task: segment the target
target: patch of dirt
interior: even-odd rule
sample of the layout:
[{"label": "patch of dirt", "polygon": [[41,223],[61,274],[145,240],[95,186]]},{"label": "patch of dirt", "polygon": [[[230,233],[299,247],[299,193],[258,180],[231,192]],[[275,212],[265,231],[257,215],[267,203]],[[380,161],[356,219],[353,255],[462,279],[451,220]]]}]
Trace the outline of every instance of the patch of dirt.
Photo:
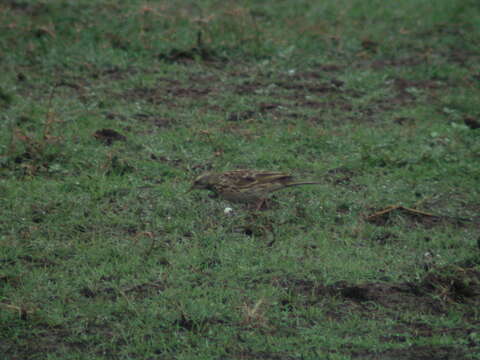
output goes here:
[{"label": "patch of dirt", "polygon": [[318,69],[319,71],[328,72],[337,72],[343,70],[345,67],[333,64],[325,64],[321,65],[312,67],[315,69]]},{"label": "patch of dirt", "polygon": [[[464,304],[480,306],[480,271],[473,268],[466,268],[447,266],[434,269],[426,274],[422,280],[418,282],[393,283],[373,282],[358,284],[350,284],[344,281],[340,281],[330,285],[324,285],[310,280],[296,279],[284,279],[277,281],[276,285],[289,292],[304,295],[308,304],[320,303],[324,297],[338,297],[344,300],[346,306],[361,312],[365,310],[364,314],[370,317],[371,309],[368,303],[374,303],[394,312],[403,311],[413,311],[418,313],[435,314],[445,313],[449,305],[456,304]],[[365,307],[351,306],[355,304],[365,304]]]},{"label": "patch of dirt", "polygon": [[412,57],[400,59],[384,59],[376,60],[371,63],[371,67],[377,70],[382,70],[388,67],[410,67],[419,65],[425,63],[425,60],[421,56]]},{"label": "patch of dirt", "polygon": [[152,160],[162,163],[168,164],[171,166],[175,167],[179,167],[184,161],[181,159],[173,159],[166,156],[157,156],[157,155],[152,153],[149,158]]},{"label": "patch of dirt", "polygon": [[372,352],[367,350],[357,351],[353,351],[349,353],[352,357],[352,359],[385,360],[446,360],[453,359],[457,360],[470,359],[472,358],[467,357],[463,350],[458,347],[450,346],[438,346],[416,345],[412,345],[404,348],[396,349],[391,349],[381,352]]},{"label": "patch of dirt", "polygon": [[450,47],[449,51],[442,55],[448,58],[448,60],[459,65],[463,67],[467,67],[468,65],[469,60],[475,61],[475,59],[478,55],[479,54],[473,51],[466,51],[464,48],[460,47]]},{"label": "patch of dirt", "polygon": [[214,51],[193,47],[193,48],[185,50],[174,48],[168,52],[164,54],[159,54],[157,59],[170,63],[190,63],[198,59],[209,62],[210,61],[224,61],[224,59],[218,56]]},{"label": "patch of dirt", "polygon": [[39,258],[33,257],[29,255],[23,255],[25,256],[20,256],[17,258],[27,263],[32,265],[34,267],[39,267],[43,268],[55,266],[58,264],[49,259],[45,258]]},{"label": "patch of dirt", "polygon": [[379,42],[366,38],[362,40],[361,43],[362,48],[368,52],[373,53],[371,54],[377,53],[379,45],[381,44],[377,43]]},{"label": "patch of dirt", "polygon": [[187,314],[182,313],[179,319],[174,322],[174,325],[179,327],[179,329],[195,333],[201,333],[205,331],[208,327],[208,325],[223,324],[226,322],[223,319],[212,317],[205,318],[198,320],[191,319]]},{"label": "patch of dirt", "polygon": [[415,123],[415,119],[414,118],[406,117],[398,117],[393,120],[393,121],[395,124],[402,125],[412,125]]},{"label": "patch of dirt", "polygon": [[234,112],[230,113],[230,114],[227,119],[229,121],[235,122],[240,121],[247,120],[252,118],[256,116],[257,112],[252,110],[244,110],[246,111]]},{"label": "patch of dirt", "polygon": [[317,109],[338,109],[343,111],[348,112],[352,111],[355,108],[347,101],[329,101],[323,102],[307,100],[305,101],[295,103],[295,106],[299,106],[308,108]]},{"label": "patch of dirt", "polygon": [[345,167],[341,167],[333,169],[327,171],[326,176],[327,181],[335,185],[348,185],[350,184],[352,179],[355,175],[355,172]]},{"label": "patch of dirt", "polygon": [[108,299],[115,302],[117,298],[124,296],[134,297],[136,299],[143,299],[149,297],[156,296],[162,292],[166,289],[166,285],[159,281],[155,281],[153,282],[148,282],[142,283],[122,289],[117,289],[110,287],[103,287],[94,290],[89,287],[84,287],[79,290],[80,295],[87,298],[93,298],[100,297]]},{"label": "patch of dirt", "polygon": [[293,83],[290,81],[286,81],[282,82],[275,82],[274,84],[281,88],[288,90],[300,90],[304,92],[313,93],[319,93],[338,92],[339,88],[331,83],[316,84],[304,83]]},{"label": "patch of dirt", "polygon": [[272,111],[278,108],[279,107],[287,107],[287,105],[279,103],[262,103],[257,107],[259,107],[259,111],[262,113],[264,113]]},{"label": "patch of dirt", "polygon": [[428,89],[440,89],[444,87],[445,86],[438,82],[433,80],[424,80],[418,81],[410,80],[399,78],[395,78],[394,81],[394,87],[395,87],[397,91],[402,92],[409,88]]},{"label": "patch of dirt", "polygon": [[213,49],[205,45],[202,39],[202,32],[198,30],[197,37],[197,45],[187,49],[180,49],[174,48],[166,53],[160,54],[158,55],[158,59],[165,62],[172,63],[188,64],[195,61],[200,60],[207,64],[210,63],[224,63],[228,60],[226,58],[220,55]]},{"label": "patch of dirt", "polygon": [[253,94],[257,90],[266,86],[266,84],[256,81],[248,81],[244,83],[239,85],[236,85],[233,91],[237,94],[240,95],[249,95]]},{"label": "patch of dirt", "polygon": [[175,88],[175,87],[166,90],[166,94],[176,97],[190,97],[194,98],[203,96],[208,95],[211,91],[212,90],[208,88],[204,88],[186,87],[188,88],[179,87]]},{"label": "patch of dirt", "polygon": [[405,207],[400,205],[394,205],[378,211],[372,211],[373,213],[365,218],[367,222],[371,223],[378,226],[386,226],[392,223],[393,216],[401,216],[408,221],[409,226],[414,227],[418,225],[421,225],[428,229],[441,225],[450,224],[459,227],[463,227],[476,222],[474,219],[466,218],[437,215],[419,210]]},{"label": "patch of dirt", "polygon": [[478,347],[480,344],[476,338],[477,332],[480,327],[480,321],[472,321],[471,320],[457,327],[436,328],[420,320],[406,321],[402,321],[392,329],[395,335],[387,335],[379,337],[381,342],[398,343],[406,342],[408,338],[430,338],[436,336],[449,336],[454,337],[468,341],[468,347]]},{"label": "patch of dirt", "polygon": [[325,77],[322,73],[323,72],[310,71],[307,71],[303,72],[299,72],[289,77],[294,80],[311,79],[321,79]]},{"label": "patch of dirt", "polygon": [[336,211],[337,214],[346,214],[350,213],[351,207],[347,204],[344,203],[337,206]]},{"label": "patch of dirt", "polygon": [[427,292],[437,294],[443,301],[476,305],[476,306],[480,305],[480,270],[476,270],[475,268],[464,268],[456,266],[446,266],[444,267],[435,269],[427,274],[419,286]]},{"label": "patch of dirt", "polygon": [[395,234],[387,231],[388,232],[383,232],[379,234],[376,235],[372,240],[381,245],[384,245],[393,243],[398,239],[398,235]]},{"label": "patch of dirt", "polygon": [[139,70],[129,67],[125,68],[121,68],[118,66],[109,66],[99,70],[95,70],[92,74],[92,78],[96,79],[101,78],[107,78],[116,81],[125,79],[128,76],[138,74]]},{"label": "patch of dirt", "polygon": [[[427,272],[423,279],[417,282],[392,283],[374,282],[359,284],[351,284],[345,281],[340,281],[331,285],[325,285],[311,280],[282,278],[274,284],[293,294],[299,295],[296,301],[285,300],[280,303],[285,311],[291,311],[297,306],[309,306],[316,305],[324,307],[328,317],[337,322],[354,313],[366,318],[374,317],[378,321],[380,316],[394,318],[397,324],[390,334],[381,335],[380,341],[390,343],[406,343],[411,339],[449,334],[458,338],[469,339],[471,348],[480,345],[470,335],[478,330],[479,322],[474,314],[465,316],[465,323],[459,327],[433,327],[423,322],[403,320],[399,321],[398,312],[408,312],[418,314],[442,315],[450,311],[450,307],[462,306],[469,314],[469,309],[480,308],[480,271],[474,267],[466,268],[455,266],[443,266]],[[410,345],[400,349],[391,349],[381,352],[375,352],[363,349],[357,351],[353,345],[348,350],[341,349],[333,353],[348,353],[352,358],[361,359],[465,359],[466,355],[463,349],[447,346],[434,346]],[[330,308],[328,306],[330,297],[337,297],[341,302]]]},{"label": "patch of dirt", "polygon": [[141,298],[141,299],[149,297],[153,294],[157,295],[165,290],[167,286],[163,282],[159,281],[155,281],[153,282],[147,282],[139,284],[133,286],[123,290],[124,294],[132,294],[136,299]]},{"label": "patch of dirt", "polygon": [[478,129],[480,128],[480,121],[472,117],[465,117],[464,120],[465,125],[466,125],[471,129],[473,130]]},{"label": "patch of dirt", "polygon": [[119,141],[126,141],[126,137],[115,130],[106,128],[105,129],[97,130],[93,135],[96,139],[100,141],[104,144],[108,146],[112,145],[114,142]]},{"label": "patch of dirt", "polygon": [[[281,108],[283,109],[289,107],[289,105],[278,103],[260,103],[256,110],[247,110],[238,112],[234,112],[230,113],[227,119],[229,121],[235,122],[237,121],[248,120],[253,118],[259,114],[273,113],[275,115],[280,115],[280,113],[274,110]],[[297,114],[288,114],[286,116],[294,116]]]},{"label": "patch of dirt", "polygon": [[[446,86],[439,82],[431,80],[425,80],[417,81],[409,80],[401,78],[393,78],[393,86],[397,93],[397,96],[391,100],[396,105],[406,105],[413,102],[417,100],[416,90],[419,89],[432,91],[444,88]],[[434,96],[430,99],[434,102]],[[387,109],[392,107],[387,105]]]},{"label": "patch of dirt", "polygon": [[171,106],[175,106],[175,102],[171,99],[186,98],[190,98],[195,99],[202,98],[208,95],[213,90],[207,87],[203,88],[199,87],[183,87],[179,85],[170,84],[169,86],[160,86],[153,88],[135,88],[127,91],[119,96],[129,101],[142,100],[155,104],[162,103]]},{"label": "patch of dirt", "polygon": [[139,113],[137,113],[133,115],[134,118],[140,121],[150,123],[159,128],[164,128],[170,126],[173,122],[174,124],[174,119],[163,117],[153,114]]},{"label": "patch of dirt", "polygon": [[[0,288],[5,284],[6,284],[14,288],[17,288],[22,284],[22,280],[20,276],[16,276],[0,274]],[[9,265],[13,262],[11,261],[0,260],[0,264],[8,263]]]},{"label": "patch of dirt", "polygon": [[286,354],[270,352],[265,352],[261,351],[257,352],[245,350],[239,353],[232,354],[232,359],[251,360],[299,360],[300,358],[287,355]]},{"label": "patch of dirt", "polygon": [[42,15],[50,12],[50,9],[48,5],[44,3],[30,4],[26,2],[22,2],[13,0],[3,0],[1,3],[2,6],[8,7],[13,10],[17,12],[22,12],[34,17]]},{"label": "patch of dirt", "polygon": [[[290,82],[293,80],[297,81],[308,80],[312,80],[316,83],[321,79],[326,80],[328,80],[324,78],[326,77],[324,73],[320,72],[310,71],[306,72],[300,72],[288,77],[285,81]],[[345,82],[336,78],[331,78],[324,84],[331,85],[332,85],[338,88],[340,88],[345,85]]]},{"label": "patch of dirt", "polygon": [[[49,323],[42,323],[37,320],[35,323],[35,331],[25,332],[5,341],[0,342],[0,352],[4,355],[3,359],[18,360],[40,358],[45,358],[45,356],[53,356],[58,355],[57,352],[61,352],[59,346],[61,343],[63,348],[67,348],[73,351],[82,351],[87,345],[72,341],[76,336],[69,330],[62,326]],[[98,330],[96,334],[101,333]]]}]

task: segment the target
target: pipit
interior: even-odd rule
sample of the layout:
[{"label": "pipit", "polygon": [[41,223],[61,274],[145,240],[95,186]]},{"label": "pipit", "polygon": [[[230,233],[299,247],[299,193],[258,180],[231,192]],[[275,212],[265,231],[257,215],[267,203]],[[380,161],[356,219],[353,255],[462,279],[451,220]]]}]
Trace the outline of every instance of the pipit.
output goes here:
[{"label": "pipit", "polygon": [[270,171],[254,170],[247,170],[243,169],[216,173],[205,173],[197,177],[194,181],[189,191],[197,189],[204,190],[210,190],[216,195],[224,199],[232,202],[249,203],[257,203],[257,208],[261,207],[269,193],[289,187],[302,185],[319,184],[319,182],[311,181],[295,181],[293,177],[287,173]]}]

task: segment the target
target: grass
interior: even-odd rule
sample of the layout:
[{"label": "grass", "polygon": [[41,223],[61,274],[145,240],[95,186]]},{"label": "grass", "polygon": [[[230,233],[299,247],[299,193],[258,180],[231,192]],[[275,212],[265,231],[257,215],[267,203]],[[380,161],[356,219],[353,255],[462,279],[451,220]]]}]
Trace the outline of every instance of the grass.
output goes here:
[{"label": "grass", "polygon": [[[480,249],[479,81],[480,9],[476,1],[404,1],[393,6],[382,1],[304,1],[176,2],[47,1],[8,1],[0,4],[0,150],[0,351],[6,359],[327,359],[480,358]],[[186,193],[193,178],[205,170],[255,168],[290,171],[300,178],[319,180],[320,185],[277,192],[267,209],[259,211],[213,199],[200,192]],[[379,212],[391,205],[404,206],[383,215]]]}]

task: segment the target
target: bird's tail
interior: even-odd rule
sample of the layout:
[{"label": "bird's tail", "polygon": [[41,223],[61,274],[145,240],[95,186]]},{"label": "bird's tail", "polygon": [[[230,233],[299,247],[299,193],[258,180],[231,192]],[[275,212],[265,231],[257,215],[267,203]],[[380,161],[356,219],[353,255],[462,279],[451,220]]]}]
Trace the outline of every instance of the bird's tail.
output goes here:
[{"label": "bird's tail", "polygon": [[303,182],[299,182],[287,183],[286,186],[288,187],[304,185],[308,185],[321,184],[321,182],[310,181],[307,181]]},{"label": "bird's tail", "polygon": [[307,185],[322,184],[319,182],[310,181],[307,181],[303,182],[293,182],[284,184],[275,189],[270,190],[271,192],[287,188],[288,187],[298,186],[303,185]]}]

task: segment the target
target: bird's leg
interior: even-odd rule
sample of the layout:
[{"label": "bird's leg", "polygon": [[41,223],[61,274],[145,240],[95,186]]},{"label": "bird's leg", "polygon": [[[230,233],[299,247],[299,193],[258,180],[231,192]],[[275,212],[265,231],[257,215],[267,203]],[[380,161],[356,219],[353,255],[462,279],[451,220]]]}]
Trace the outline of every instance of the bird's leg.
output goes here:
[{"label": "bird's leg", "polygon": [[256,208],[257,211],[261,210],[263,206],[267,204],[267,203],[265,198],[260,198],[262,199],[259,199],[257,203]]}]

